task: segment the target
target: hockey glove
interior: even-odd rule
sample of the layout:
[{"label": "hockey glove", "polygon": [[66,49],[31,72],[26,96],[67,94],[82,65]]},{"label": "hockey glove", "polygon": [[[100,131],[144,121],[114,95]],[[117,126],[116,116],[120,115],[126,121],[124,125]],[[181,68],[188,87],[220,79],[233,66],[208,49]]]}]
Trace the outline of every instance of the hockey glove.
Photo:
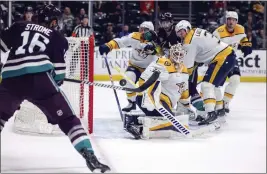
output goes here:
[{"label": "hockey glove", "polygon": [[152,42],[150,41],[156,42],[158,37],[156,32],[152,30],[148,30],[150,31],[144,33],[144,39],[150,42]]},{"label": "hockey glove", "polygon": [[244,55],[244,57],[245,57],[250,54],[252,53],[252,46],[251,42],[244,42],[240,44],[241,46],[241,50]]},{"label": "hockey glove", "polygon": [[104,44],[100,46],[99,45],[99,49],[100,55],[108,54],[110,52],[110,48],[105,44]]},{"label": "hockey glove", "polygon": [[155,55],[156,53],[156,47],[155,46],[151,44],[147,44],[144,48],[144,52],[149,55]]}]

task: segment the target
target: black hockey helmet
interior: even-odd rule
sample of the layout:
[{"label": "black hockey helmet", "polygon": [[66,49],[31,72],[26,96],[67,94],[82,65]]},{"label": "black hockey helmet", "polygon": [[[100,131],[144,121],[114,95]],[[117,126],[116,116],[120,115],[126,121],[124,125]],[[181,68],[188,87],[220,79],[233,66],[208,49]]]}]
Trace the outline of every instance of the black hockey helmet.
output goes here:
[{"label": "black hockey helmet", "polygon": [[24,13],[31,12],[33,13],[33,8],[31,6],[27,6],[24,10]]},{"label": "black hockey helmet", "polygon": [[61,11],[56,7],[52,4],[48,4],[50,5],[46,5],[42,7],[38,10],[38,23],[41,24],[45,24],[47,26],[51,28],[55,28],[58,27],[58,19],[61,14]]},{"label": "black hockey helmet", "polygon": [[164,13],[163,12],[160,16],[160,21],[172,21],[173,20],[173,16],[172,13],[168,12]]},{"label": "black hockey helmet", "polygon": [[163,12],[160,16],[159,21],[159,25],[160,27],[165,29],[165,31],[170,31],[171,28],[173,24],[173,17],[172,13],[168,12],[164,13]]}]

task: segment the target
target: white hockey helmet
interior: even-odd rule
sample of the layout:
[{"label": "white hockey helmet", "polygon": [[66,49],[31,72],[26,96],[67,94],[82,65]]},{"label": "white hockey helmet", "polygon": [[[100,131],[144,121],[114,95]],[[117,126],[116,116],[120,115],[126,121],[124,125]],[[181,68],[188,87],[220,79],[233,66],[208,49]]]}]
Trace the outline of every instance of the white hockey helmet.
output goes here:
[{"label": "white hockey helmet", "polygon": [[150,30],[153,30],[154,32],[154,26],[152,22],[150,21],[144,21],[140,26],[140,28],[146,28]]},{"label": "white hockey helmet", "polygon": [[226,21],[228,18],[233,18],[237,20],[238,22],[238,16],[237,12],[233,11],[227,11],[225,17]]},{"label": "white hockey helmet", "polygon": [[182,29],[186,30],[186,32],[187,32],[192,29],[192,27],[189,21],[183,20],[182,20],[176,24],[175,29],[176,33]]},{"label": "white hockey helmet", "polygon": [[170,47],[170,54],[169,56],[172,61],[179,65],[181,65],[182,64],[184,59],[183,59],[186,54],[186,52],[182,46],[181,43],[179,43]]}]

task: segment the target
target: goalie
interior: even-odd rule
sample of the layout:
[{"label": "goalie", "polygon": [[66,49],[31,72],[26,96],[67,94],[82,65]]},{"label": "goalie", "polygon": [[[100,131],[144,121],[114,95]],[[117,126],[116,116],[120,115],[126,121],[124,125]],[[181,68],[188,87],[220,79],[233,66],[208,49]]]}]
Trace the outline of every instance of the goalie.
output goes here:
[{"label": "goalie", "polygon": [[[139,80],[139,84],[140,86],[153,77],[155,77],[154,74],[158,74],[157,78],[154,79],[155,82],[142,94],[138,94],[136,100],[137,104],[140,108],[145,114],[147,118],[151,117],[157,117],[162,120],[162,115],[157,111],[155,105],[161,104],[163,107],[171,113],[173,113],[172,110],[175,106],[179,100],[183,105],[189,109],[188,77],[187,68],[183,64],[183,59],[185,52],[182,48],[181,44],[176,44],[178,45],[173,45],[170,49],[170,53],[168,58],[158,58],[157,62],[152,62],[146,69],[142,74]],[[142,133],[143,127],[142,123],[141,126],[138,121],[138,116],[130,116],[126,114],[126,130],[133,135],[136,139],[140,139]],[[174,129],[173,128],[170,123],[165,129]]]}]

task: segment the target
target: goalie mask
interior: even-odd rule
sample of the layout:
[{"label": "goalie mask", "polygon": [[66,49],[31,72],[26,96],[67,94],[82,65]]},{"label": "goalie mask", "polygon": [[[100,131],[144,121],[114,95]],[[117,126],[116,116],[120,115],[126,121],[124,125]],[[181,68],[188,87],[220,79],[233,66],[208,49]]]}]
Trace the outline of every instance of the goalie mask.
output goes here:
[{"label": "goalie mask", "polygon": [[172,46],[171,46],[170,50],[170,54],[169,57],[173,63],[175,63],[178,69],[178,71],[182,72],[180,71],[182,71],[182,66],[184,58],[185,54],[186,56],[186,51],[185,51],[180,43]]}]

